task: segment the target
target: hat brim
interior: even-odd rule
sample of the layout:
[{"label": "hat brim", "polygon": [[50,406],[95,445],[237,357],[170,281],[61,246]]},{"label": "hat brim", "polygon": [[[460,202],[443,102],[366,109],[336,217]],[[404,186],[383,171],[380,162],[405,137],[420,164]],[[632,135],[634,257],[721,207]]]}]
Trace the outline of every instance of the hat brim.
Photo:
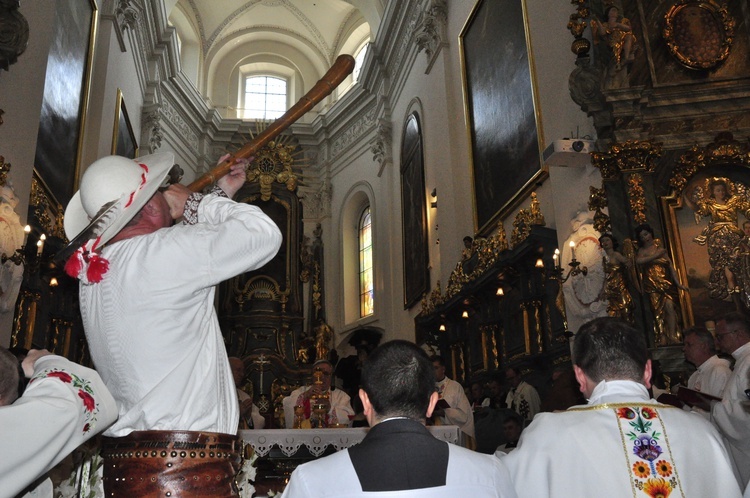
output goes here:
[{"label": "hat brim", "polygon": [[[123,195],[118,202],[117,214],[108,222],[106,227],[100,236],[99,247],[101,247],[114,237],[146,204],[162,185],[174,164],[174,155],[170,152],[161,152],[133,159],[136,163],[146,165],[148,169],[145,183],[135,192],[131,202],[129,194]],[[71,199],[66,209],[64,217],[64,226],[67,238],[71,241],[87,228],[92,221],[84,209],[79,189]]]}]

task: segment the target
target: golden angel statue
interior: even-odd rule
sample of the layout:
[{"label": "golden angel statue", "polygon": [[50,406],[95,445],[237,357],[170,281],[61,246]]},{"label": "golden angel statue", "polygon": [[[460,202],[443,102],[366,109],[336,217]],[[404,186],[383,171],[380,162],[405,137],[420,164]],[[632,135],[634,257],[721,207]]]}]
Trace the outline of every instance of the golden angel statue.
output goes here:
[{"label": "golden angel statue", "polygon": [[607,20],[603,22],[592,19],[590,22],[591,28],[594,35],[594,42],[598,43],[600,39],[606,41],[612,52],[616,70],[622,69],[623,65],[634,61],[637,45],[636,38],[632,31],[629,19],[620,16],[619,10],[615,5],[611,5],[605,9],[605,16]]},{"label": "golden angel statue", "polygon": [[[627,286],[628,272],[633,266],[632,262],[617,250],[619,243],[611,233],[603,233],[599,238],[600,245],[604,252],[603,259],[603,265],[605,276],[604,294],[608,302],[607,311],[609,316],[621,318],[631,324],[634,324],[634,303]],[[630,240],[626,240],[626,248],[632,248]]]},{"label": "golden angel statue", "polygon": [[700,235],[694,238],[694,242],[707,246],[707,250],[711,269],[708,283],[709,297],[716,299],[725,299],[730,295],[736,303],[742,290],[740,283],[735,276],[735,260],[733,256],[744,235],[738,224],[738,216],[741,212],[746,217],[750,218],[750,192],[744,184],[722,177],[711,177],[705,179],[689,191],[683,194],[686,204],[694,210],[696,223],[700,223],[703,217],[709,217],[709,222]]},{"label": "golden angel statue", "polygon": [[666,248],[661,247],[660,241],[654,238],[654,231],[648,224],[642,224],[636,227],[636,239],[639,247],[636,254],[636,262],[640,270],[641,288],[643,293],[648,297],[654,320],[654,329],[656,344],[661,345],[680,344],[681,312],[679,290],[689,290],[679,282],[673,265],[667,254]]}]

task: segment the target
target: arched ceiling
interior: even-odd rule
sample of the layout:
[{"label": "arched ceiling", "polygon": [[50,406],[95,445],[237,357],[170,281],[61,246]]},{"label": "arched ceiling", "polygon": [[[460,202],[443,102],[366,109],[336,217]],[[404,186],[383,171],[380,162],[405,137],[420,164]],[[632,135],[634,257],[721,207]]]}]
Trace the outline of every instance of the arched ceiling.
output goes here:
[{"label": "arched ceiling", "polygon": [[[246,57],[260,52],[287,59],[291,68],[314,68],[314,75],[297,70],[306,86],[315,82],[341,53],[351,53],[352,47],[367,39],[374,39],[382,17],[386,0],[166,0],[173,24],[177,28],[184,49],[192,47],[189,54],[183,50],[183,70],[201,92],[213,99],[223,100],[222,91],[215,89],[226,87],[226,80]],[[278,46],[278,53],[269,53],[269,47]]]}]

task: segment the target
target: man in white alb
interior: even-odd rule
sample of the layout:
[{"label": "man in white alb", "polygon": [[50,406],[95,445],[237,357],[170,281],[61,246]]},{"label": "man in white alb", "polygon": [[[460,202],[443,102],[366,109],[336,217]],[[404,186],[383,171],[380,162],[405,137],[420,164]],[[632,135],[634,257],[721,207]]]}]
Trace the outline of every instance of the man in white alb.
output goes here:
[{"label": "man in white alb", "polygon": [[750,387],[750,320],[743,313],[733,312],[726,315],[716,323],[716,338],[719,349],[735,358],[734,368],[723,393],[722,402],[711,402],[711,420],[727,440],[742,488],[750,485],[750,400],[748,394]]},{"label": "man in white alb", "polygon": [[688,379],[687,387],[716,397],[721,397],[727,382],[732,373],[728,361],[717,356],[715,350],[715,341],[713,335],[707,330],[700,327],[693,327],[683,332],[684,341],[683,350],[686,360],[698,369]]},{"label": "man in white alb", "polygon": [[[438,395],[440,399],[445,401],[447,407],[441,407],[439,403],[433,414],[433,418],[439,418],[442,425],[456,425],[468,436],[473,440],[475,433],[473,411],[470,403],[461,384],[447,377],[445,373],[446,369],[445,360],[439,356],[431,356]],[[468,445],[473,448],[472,443]]]},{"label": "man in white alb", "polygon": [[527,421],[531,421],[541,408],[541,401],[537,390],[531,385],[522,379],[521,371],[517,368],[513,367],[506,370],[505,377],[510,387],[506,400],[506,405],[513,410]]},{"label": "man in white alb", "polygon": [[663,405],[648,397],[652,369],[644,334],[623,321],[609,317],[595,319],[583,325],[576,334],[573,349],[573,361],[576,378],[589,404],[572,407],[563,412],[538,414],[522,434],[517,448],[501,459],[508,467],[520,498],[581,497],[636,498],[659,497],[741,497],[741,492],[733,473],[729,454],[718,431],[705,419],[670,405]]}]

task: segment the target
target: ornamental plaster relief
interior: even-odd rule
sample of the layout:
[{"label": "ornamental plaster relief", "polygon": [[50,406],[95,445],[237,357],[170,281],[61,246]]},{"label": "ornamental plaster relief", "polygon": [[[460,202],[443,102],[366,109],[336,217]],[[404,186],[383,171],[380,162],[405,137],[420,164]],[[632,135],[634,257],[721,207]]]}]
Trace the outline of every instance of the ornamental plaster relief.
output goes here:
[{"label": "ornamental plaster relief", "polygon": [[162,102],[162,114],[166,120],[171,126],[183,139],[185,143],[196,157],[199,153],[198,149],[199,143],[198,134],[196,130],[185,121],[175,103],[165,96]]},{"label": "ornamental plaster relief", "polygon": [[335,137],[331,149],[331,158],[334,159],[351,146],[355,142],[361,138],[373,128],[376,118],[376,110],[373,107],[354,122],[346,129]]}]

